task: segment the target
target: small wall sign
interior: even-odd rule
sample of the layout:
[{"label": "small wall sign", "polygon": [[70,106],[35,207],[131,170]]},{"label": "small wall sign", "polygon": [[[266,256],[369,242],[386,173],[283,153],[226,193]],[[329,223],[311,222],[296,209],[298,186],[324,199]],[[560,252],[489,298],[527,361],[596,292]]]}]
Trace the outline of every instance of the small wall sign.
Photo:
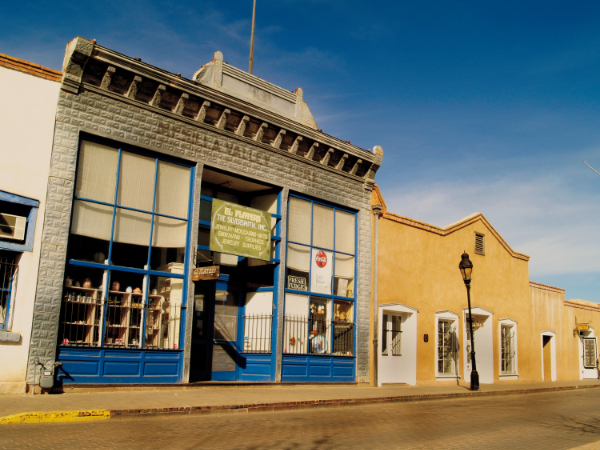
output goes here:
[{"label": "small wall sign", "polygon": [[577,324],[577,330],[580,331],[588,331],[589,329],[589,324]]},{"label": "small wall sign", "polygon": [[207,267],[202,267],[193,269],[192,274],[192,281],[209,280],[215,280],[219,278],[220,274],[220,266],[209,266]]},{"label": "small wall sign", "polygon": [[307,279],[303,277],[288,275],[288,289],[290,289],[302,291],[306,291],[308,290],[307,285]]}]

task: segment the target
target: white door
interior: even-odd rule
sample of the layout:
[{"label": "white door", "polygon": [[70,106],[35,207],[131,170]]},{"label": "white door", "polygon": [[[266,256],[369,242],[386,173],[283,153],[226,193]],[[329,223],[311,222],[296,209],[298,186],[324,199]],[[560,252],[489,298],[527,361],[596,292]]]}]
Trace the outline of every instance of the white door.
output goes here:
[{"label": "white door", "polygon": [[595,337],[582,337],[581,341],[582,347],[583,379],[598,379],[598,363],[597,342]]},{"label": "white door", "polygon": [[398,313],[384,312],[382,316],[381,331],[380,379],[382,383],[399,383],[404,382],[402,379],[402,325],[403,319],[402,314]]}]

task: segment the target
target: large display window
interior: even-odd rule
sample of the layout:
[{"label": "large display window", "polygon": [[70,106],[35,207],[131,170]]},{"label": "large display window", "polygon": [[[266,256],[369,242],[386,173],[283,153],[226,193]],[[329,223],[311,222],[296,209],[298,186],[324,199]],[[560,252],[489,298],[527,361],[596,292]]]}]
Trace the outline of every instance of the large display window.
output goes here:
[{"label": "large display window", "polygon": [[132,149],[125,149],[83,140],[80,146],[62,307],[59,344],[63,346],[176,350],[180,348],[182,310],[185,306],[185,297],[190,207],[190,193],[193,177],[193,168],[182,163],[139,153]]},{"label": "large display window", "polygon": [[288,229],[286,271],[286,290],[284,318],[284,333],[283,352],[290,354],[315,354],[345,356],[354,356],[355,299],[356,245],[356,214],[352,212],[306,198],[290,195],[288,206]]}]

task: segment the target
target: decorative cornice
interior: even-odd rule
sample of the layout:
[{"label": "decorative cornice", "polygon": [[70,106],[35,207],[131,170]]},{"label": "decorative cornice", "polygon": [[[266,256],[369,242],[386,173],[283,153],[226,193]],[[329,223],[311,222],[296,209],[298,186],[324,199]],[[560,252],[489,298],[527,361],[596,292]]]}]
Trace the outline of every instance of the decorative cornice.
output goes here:
[{"label": "decorative cornice", "polygon": [[545,290],[561,294],[565,294],[565,289],[564,289],[557,287],[546,285],[541,283],[530,281],[529,282],[530,287],[536,288],[538,289]]},{"label": "decorative cornice", "polygon": [[[83,38],[77,38],[68,45],[64,63],[65,71],[62,87],[65,91],[77,94],[81,86],[93,91],[97,90],[102,95],[109,95],[168,116],[202,127],[206,125],[214,131],[244,139],[255,138],[254,145],[276,143],[268,146],[307,163],[315,163],[319,166],[362,182],[367,190],[372,189],[375,175],[382,162],[383,150],[377,145],[374,154],[292,120],[227,94],[150,65],[100,46]],[[139,91],[153,87],[152,99],[144,97]],[[334,153],[322,166],[319,162],[330,148]],[[264,130],[265,137],[259,136],[255,131],[261,122],[265,125],[258,130]],[[303,147],[301,152],[296,148],[296,153],[289,151],[295,142]],[[128,83],[124,86],[114,87],[115,79]],[[238,129],[246,135],[237,135]],[[342,158],[349,163],[340,164]],[[247,122],[246,126],[240,126],[242,121]]]},{"label": "decorative cornice", "polygon": [[62,72],[48,68],[17,58],[16,58],[0,53],[0,66],[48,80],[56,82],[60,82],[62,77]]}]

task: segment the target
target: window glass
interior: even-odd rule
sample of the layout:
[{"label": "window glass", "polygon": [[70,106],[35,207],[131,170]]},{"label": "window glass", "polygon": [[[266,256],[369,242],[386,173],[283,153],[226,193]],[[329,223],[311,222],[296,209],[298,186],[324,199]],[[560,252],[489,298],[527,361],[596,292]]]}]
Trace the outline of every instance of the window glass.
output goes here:
[{"label": "window glass", "polygon": [[200,215],[199,219],[202,221],[209,222],[211,221],[212,206],[212,202],[207,200],[201,199],[200,202]]},{"label": "window glass", "polygon": [[315,246],[328,249],[333,249],[333,208],[314,203],[313,206],[313,236],[312,245]]},{"label": "window glass", "polygon": [[237,295],[229,291],[217,290],[215,294],[215,311],[214,334],[214,339],[224,341],[235,341],[237,337],[238,302]]},{"label": "window glass", "polygon": [[182,280],[180,279],[166,277],[150,276],[146,313],[145,348],[177,349],[179,345],[181,319]]},{"label": "window glass", "polygon": [[453,375],[455,373],[456,355],[456,348],[457,344],[454,326],[454,321],[446,320],[438,320],[438,367],[437,369],[439,374]]},{"label": "window glass", "polygon": [[100,321],[102,314],[102,301],[104,297],[105,275],[104,270],[74,266],[67,266],[59,328],[59,345],[65,346],[96,347],[100,345],[100,332],[101,326]]},{"label": "window glass", "polygon": [[290,197],[289,201],[288,226],[288,240],[305,244],[310,245],[311,239],[311,202],[293,197]]},{"label": "window glass", "polygon": [[355,252],[355,214],[349,213],[344,211],[336,210],[335,213],[335,247],[336,251],[354,254]]},{"label": "window glass", "polygon": [[514,344],[514,335],[513,326],[507,325],[502,325],[501,330],[501,369],[502,373],[509,374],[515,373],[514,366],[514,357],[515,353]]},{"label": "window glass", "polygon": [[112,227],[113,215],[114,207],[76,200],[73,207],[71,231],[71,238],[69,244],[69,259],[74,259],[105,264],[107,260]]},{"label": "window glass", "polygon": [[166,266],[171,263],[184,263],[187,229],[187,221],[168,218],[159,216],[154,216],[154,227],[152,239],[152,259],[151,268],[157,270],[168,270]]},{"label": "window glass", "polygon": [[309,328],[309,353],[321,354],[331,353],[330,338],[331,314],[331,300],[319,297],[311,297],[310,305]]},{"label": "window glass", "polygon": [[309,334],[308,333],[309,305],[308,307],[309,297],[305,295],[286,293],[285,298],[285,308],[284,347],[284,353],[303,354],[308,353]]},{"label": "window glass", "polygon": [[197,244],[200,246],[204,246],[209,247],[210,245],[210,228],[200,225],[198,229],[198,240]]},{"label": "window glass", "polygon": [[118,149],[86,141],[82,141],[79,156],[75,196],[108,203],[114,203],[118,160]]},{"label": "window glass", "polygon": [[326,251],[313,248],[311,256],[311,277],[310,290],[313,292],[330,295],[332,294],[332,283],[333,273],[332,269],[333,265],[333,253]]},{"label": "window glass", "polygon": [[119,177],[119,185],[117,201],[119,205],[138,209],[151,212],[153,207],[154,187],[155,183],[156,161],[155,159],[127,152],[122,152],[121,159],[121,165]]},{"label": "window glass", "polygon": [[308,247],[296,244],[288,244],[287,259],[288,276],[287,283],[287,288],[290,289],[308,291],[308,283],[310,263],[310,247]]},{"label": "window glass", "polygon": [[190,168],[162,161],[159,161],[158,168],[155,212],[162,214],[183,218],[187,218],[188,214],[190,179]]},{"label": "window glass", "polygon": [[355,257],[348,255],[336,253],[335,256],[335,281],[334,292],[336,296],[350,297],[354,297],[354,289]]},{"label": "window glass", "polygon": [[142,213],[134,211],[117,208],[115,219],[114,235],[112,249],[112,264],[125,267],[144,268],[148,265],[148,250],[150,239],[150,232],[151,214]]},{"label": "window glass", "polygon": [[105,326],[105,345],[110,347],[133,348],[140,348],[144,300],[143,290],[145,286],[145,275],[125,272],[111,271],[107,299]]},{"label": "window glass", "polygon": [[345,301],[334,301],[334,308],[333,341],[333,354],[338,355],[343,355],[348,356],[353,354],[353,334],[354,330],[353,323],[353,303]]},{"label": "window glass", "polygon": [[244,344],[243,351],[253,353],[271,353],[271,347],[272,326],[273,310],[273,292],[248,292],[246,295],[244,317]]},{"label": "window glass", "polygon": [[401,335],[402,331],[401,328],[402,320],[402,316],[397,315],[393,315],[391,323],[392,327],[391,328],[391,345],[392,355],[397,356],[401,356]]},{"label": "window glass", "polygon": [[388,356],[388,316],[387,314],[383,314],[382,322],[381,326],[382,334],[381,338],[382,344],[382,355],[384,356]]}]

